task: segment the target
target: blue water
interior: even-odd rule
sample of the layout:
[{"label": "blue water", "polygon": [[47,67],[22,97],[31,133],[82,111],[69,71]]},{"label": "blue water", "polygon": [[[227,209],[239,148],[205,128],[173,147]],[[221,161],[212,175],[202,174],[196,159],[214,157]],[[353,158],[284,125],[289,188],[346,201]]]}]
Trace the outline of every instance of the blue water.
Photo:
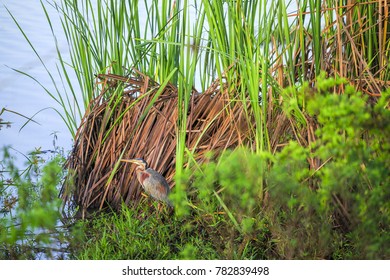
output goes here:
[{"label": "blue water", "polygon": [[[54,73],[55,84],[61,85],[60,77],[57,73],[55,67],[58,62],[54,39],[39,0],[20,1],[8,0],[0,0],[0,112],[3,108],[17,112],[25,116],[33,118],[37,123],[30,122],[22,129],[27,119],[9,112],[4,112],[0,117],[4,121],[12,123],[10,128],[2,127],[0,131],[0,148],[6,145],[10,145],[20,153],[13,151],[17,158],[17,163],[21,164],[25,159],[21,154],[25,154],[36,149],[47,150],[53,150],[53,139],[58,147],[62,147],[65,151],[70,150],[72,143],[71,135],[61,118],[54,110],[44,108],[55,108],[61,111],[61,107],[47,94],[43,88],[30,78],[15,72],[12,68],[25,72],[35,78],[50,91],[54,92],[54,85],[42,64],[39,60],[11,17],[5,8],[6,6],[15,18],[50,71]],[[44,1],[49,13],[61,50],[62,55],[68,58],[69,54],[66,41],[61,28],[59,17],[56,10]]]}]

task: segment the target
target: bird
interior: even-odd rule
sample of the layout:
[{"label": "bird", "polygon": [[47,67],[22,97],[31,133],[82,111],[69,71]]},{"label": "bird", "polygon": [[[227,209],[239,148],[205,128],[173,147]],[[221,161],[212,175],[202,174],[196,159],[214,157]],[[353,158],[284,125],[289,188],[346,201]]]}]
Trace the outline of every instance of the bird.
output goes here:
[{"label": "bird", "polygon": [[133,159],[123,159],[120,161],[133,163],[137,165],[136,170],[137,179],[145,191],[147,193],[151,196],[158,201],[161,201],[165,203],[169,206],[173,208],[173,203],[169,200],[168,196],[170,192],[170,188],[165,178],[159,173],[153,169],[149,167],[147,163],[144,159],[140,158],[135,158]]}]

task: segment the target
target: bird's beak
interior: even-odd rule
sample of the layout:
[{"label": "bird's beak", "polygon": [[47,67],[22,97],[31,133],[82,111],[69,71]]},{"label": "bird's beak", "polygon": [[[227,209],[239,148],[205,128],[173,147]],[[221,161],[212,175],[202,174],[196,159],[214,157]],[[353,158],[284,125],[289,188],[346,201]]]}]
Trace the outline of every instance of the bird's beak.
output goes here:
[{"label": "bird's beak", "polygon": [[126,162],[135,163],[137,162],[137,160],[131,159],[121,159],[122,162]]}]

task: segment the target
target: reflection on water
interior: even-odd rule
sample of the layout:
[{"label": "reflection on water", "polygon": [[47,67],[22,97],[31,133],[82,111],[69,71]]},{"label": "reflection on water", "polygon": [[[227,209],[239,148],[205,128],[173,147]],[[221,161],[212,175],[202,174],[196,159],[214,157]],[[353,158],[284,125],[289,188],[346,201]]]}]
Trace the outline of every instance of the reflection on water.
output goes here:
[{"label": "reflection on water", "polygon": [[[52,108],[62,110],[60,106],[45,92],[43,88],[31,79],[12,70],[12,68],[22,71],[38,79],[40,83],[47,87],[50,91],[54,91],[54,86],[43,66],[4,7],[7,7],[16,19],[47,66],[49,70],[56,74],[56,51],[52,34],[39,0],[24,1],[0,0],[0,110],[4,107],[11,111],[15,111],[28,117],[34,116],[35,123],[31,122],[21,130],[20,129],[26,121],[23,117],[5,111],[1,116],[2,120],[12,122],[11,128],[2,127],[0,131],[0,146],[9,145],[24,154],[40,147],[44,150],[53,149],[53,140],[56,135],[57,145],[69,150],[72,142],[70,133],[61,118]],[[65,39],[62,35],[60,21],[56,11],[46,3],[59,44],[63,47],[61,51],[64,56],[68,57],[67,45]],[[59,75],[54,75],[55,82],[61,86]],[[18,156],[19,160],[23,161],[23,156]]]},{"label": "reflection on water", "polygon": [[[22,71],[35,78],[50,91],[54,92],[54,86],[47,72],[9,14],[6,8],[11,12],[52,74],[57,86],[62,86],[61,80],[56,70],[57,57],[56,48],[52,34],[39,0],[20,1],[8,0],[0,0],[0,113],[4,107],[5,109],[0,117],[4,123],[12,122],[11,127],[4,125],[0,129],[0,172],[5,166],[2,148],[9,145],[13,148],[9,151],[16,159],[15,163],[18,169],[23,170],[29,153],[35,151],[37,157],[47,160],[64,150],[68,151],[71,147],[72,142],[71,135],[60,116],[55,112],[54,108],[61,111],[61,106],[54,101],[36,81],[11,69]],[[51,244],[49,246],[55,255],[47,255],[44,251],[40,252],[36,247],[35,257],[40,259],[53,258],[67,258],[66,249],[68,245],[61,236],[68,233],[61,229],[62,224],[59,223],[56,231],[50,233]],[[66,41],[61,29],[61,25],[58,14],[51,6],[44,2],[49,14],[58,41],[61,47],[61,53],[66,60],[69,56]],[[16,189],[8,188],[9,196],[3,193],[0,202],[0,209],[4,209],[4,203],[8,202],[7,198],[17,197]],[[30,237],[26,236],[22,243],[27,244],[31,241],[34,249],[35,240],[44,232],[33,231]],[[25,126],[26,118],[11,112],[16,112],[30,118],[33,117],[34,122],[30,122]],[[2,218],[10,215],[11,211],[0,214]],[[18,241],[13,248],[23,248]],[[1,178],[8,178],[4,172],[0,174]]]}]

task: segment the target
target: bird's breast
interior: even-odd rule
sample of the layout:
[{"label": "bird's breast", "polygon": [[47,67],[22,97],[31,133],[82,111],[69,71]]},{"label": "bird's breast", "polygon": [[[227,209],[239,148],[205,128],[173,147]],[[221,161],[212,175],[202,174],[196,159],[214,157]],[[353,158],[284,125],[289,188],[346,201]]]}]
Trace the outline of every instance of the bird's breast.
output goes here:
[{"label": "bird's breast", "polygon": [[142,171],[137,170],[137,177],[140,183],[143,185],[145,180],[147,180],[150,176],[150,174],[146,173],[148,172]]}]

